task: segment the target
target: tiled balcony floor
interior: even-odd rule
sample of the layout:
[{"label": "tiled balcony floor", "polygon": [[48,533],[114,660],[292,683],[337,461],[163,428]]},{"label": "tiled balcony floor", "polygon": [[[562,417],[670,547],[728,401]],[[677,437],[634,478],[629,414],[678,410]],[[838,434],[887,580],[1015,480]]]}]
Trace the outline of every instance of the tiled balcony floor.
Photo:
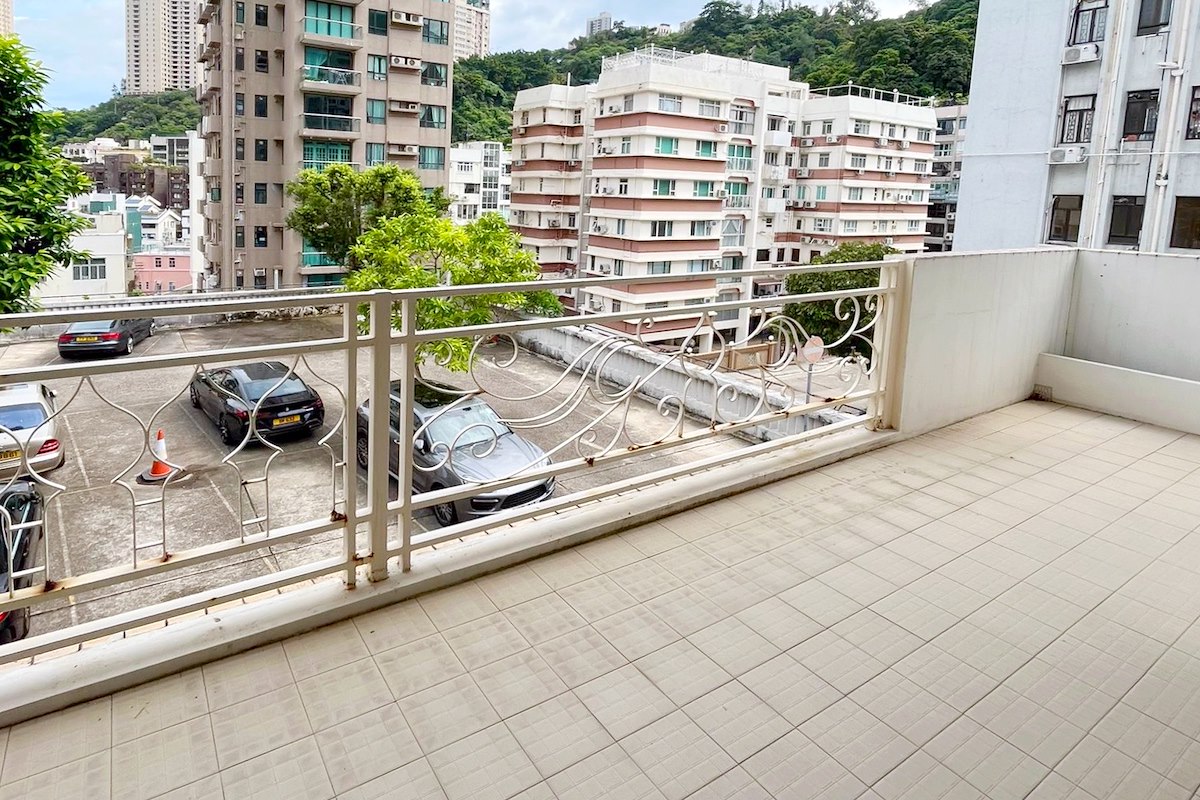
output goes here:
[{"label": "tiled balcony floor", "polygon": [[563,798],[787,798],[1121,800],[1200,797],[1200,438],[1072,409],[1029,402],[760,490],[300,637],[5,730],[0,797],[229,798]]}]

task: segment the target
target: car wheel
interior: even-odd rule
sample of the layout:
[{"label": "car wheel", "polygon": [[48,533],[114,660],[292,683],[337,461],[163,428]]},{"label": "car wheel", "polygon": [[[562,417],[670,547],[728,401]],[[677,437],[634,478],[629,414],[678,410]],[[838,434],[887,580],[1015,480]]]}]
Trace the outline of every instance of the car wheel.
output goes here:
[{"label": "car wheel", "polygon": [[364,434],[359,434],[356,440],[356,461],[360,468],[367,469],[369,462],[369,448],[368,437]]},{"label": "car wheel", "polygon": [[232,446],[238,444],[243,438],[230,423],[226,415],[221,415],[218,421],[218,432],[223,443]]},{"label": "car wheel", "polygon": [[[449,502],[433,506],[432,509],[436,520],[440,526],[445,527],[456,524],[459,520],[456,507],[453,502]],[[439,490],[445,487],[437,486],[432,486],[431,490]]]},{"label": "car wheel", "polygon": [[125,355],[131,355],[134,350],[134,344],[132,334],[126,340]]},{"label": "car wheel", "polygon": [[191,405],[195,408],[199,408],[201,407],[199,398],[196,389],[194,385],[189,385],[189,398]]},{"label": "car wheel", "polygon": [[7,644],[24,639],[28,634],[29,628],[30,612],[28,607],[11,612],[10,623],[0,629],[0,644]]}]

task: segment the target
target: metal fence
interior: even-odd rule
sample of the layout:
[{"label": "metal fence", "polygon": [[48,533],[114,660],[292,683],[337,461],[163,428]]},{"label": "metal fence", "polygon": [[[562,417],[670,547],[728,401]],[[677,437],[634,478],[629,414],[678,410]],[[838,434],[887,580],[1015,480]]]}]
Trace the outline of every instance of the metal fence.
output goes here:
[{"label": "metal fence", "polygon": [[[317,304],[341,310],[341,317],[323,318],[325,330],[279,341],[256,341],[252,325],[221,346],[80,362],[49,359],[37,366],[0,365],[0,386],[39,381],[55,388],[58,405],[45,423],[100,442],[93,463],[77,452],[78,467],[31,475],[46,499],[43,535],[22,589],[10,581],[0,599],[0,612],[11,615],[67,608],[81,598],[99,599],[108,613],[43,630],[35,623],[30,639],[0,648],[0,662],[12,661],[314,579],[338,575],[349,587],[413,568],[413,554],[678,476],[733,464],[751,454],[858,427],[886,426],[883,401],[889,389],[889,329],[895,322],[897,265],[878,264],[708,272],[713,281],[847,270],[878,270],[879,279],[865,288],[773,297],[768,310],[757,298],[689,307],[695,319],[681,325],[681,312],[635,310],[553,318],[507,318],[494,323],[449,329],[421,329],[421,304],[491,293],[495,287],[468,286],[399,291],[173,299],[171,314],[242,315]],[[216,446],[202,436],[186,459],[156,451],[156,432],[166,424],[208,424],[187,408],[197,376],[229,363],[280,360],[288,371],[249,404],[239,442]],[[305,453],[304,470],[278,477],[295,456],[269,434],[263,403],[298,376],[322,393],[326,417]],[[667,468],[658,456],[846,405],[868,410],[864,416],[699,458],[679,458]],[[536,386],[503,383],[525,353],[518,342],[536,333],[580,331],[586,326],[588,340],[567,363],[545,366]],[[187,501],[188,482],[218,471],[238,494],[225,525],[199,501]],[[109,319],[114,307],[0,316],[0,329]],[[814,353],[809,331],[778,309],[796,306],[825,306],[839,333]],[[424,400],[452,347],[471,354],[470,369],[456,376],[449,399],[431,409]],[[513,291],[576,291],[603,286],[620,291],[630,277],[533,282],[505,287]],[[608,465],[642,463],[645,469],[620,480],[569,491],[562,485]],[[620,355],[653,353],[644,369],[616,385],[605,367]],[[214,567],[281,552],[292,555],[270,571],[256,575]],[[65,555],[90,535],[110,557],[81,570]],[[742,341],[729,340],[710,323],[748,312],[752,323]],[[468,509],[447,527],[423,529],[415,520],[440,507]],[[25,527],[0,508],[11,575],[14,546]],[[505,410],[497,419],[478,417],[456,427],[442,423],[481,404]],[[510,434],[538,441],[525,455],[496,460]],[[157,452],[170,474],[167,480],[147,486],[137,480]],[[123,451],[104,443],[105,430],[123,426],[138,439]],[[390,411],[392,425],[360,423],[361,404]],[[149,319],[163,309],[143,302],[119,309],[122,318]],[[633,278],[662,292],[694,274]],[[21,431],[0,424],[0,450],[21,449]],[[108,499],[105,507],[72,482],[82,475]],[[654,424],[635,430],[629,422],[636,404]],[[702,389],[714,399],[702,415],[693,396]],[[489,472],[462,467],[462,463],[504,462]],[[674,389],[648,391],[669,370]],[[305,499],[308,518],[295,517],[292,498]],[[814,397],[804,390],[815,378],[824,388]],[[716,352],[697,360],[702,340]],[[663,344],[661,330],[676,331],[675,341]],[[0,492],[17,480],[0,476]],[[463,481],[439,480],[448,471]]]}]

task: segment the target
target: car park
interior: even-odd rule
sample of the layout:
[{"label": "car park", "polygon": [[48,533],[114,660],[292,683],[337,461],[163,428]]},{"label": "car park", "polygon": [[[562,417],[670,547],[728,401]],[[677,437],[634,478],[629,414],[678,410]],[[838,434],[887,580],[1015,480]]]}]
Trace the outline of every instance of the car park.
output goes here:
[{"label": "car park", "polygon": [[194,377],[189,386],[189,398],[192,405],[203,412],[216,426],[221,439],[227,445],[235,445],[245,439],[254,414],[253,437],[262,439],[289,434],[309,434],[323,425],[325,409],[321,396],[281,362],[257,362],[203,371]]},{"label": "car park", "polygon": [[90,355],[115,355],[132,354],[135,345],[153,335],[153,321],[149,319],[133,319],[129,320],[104,320],[73,323],[58,338],[58,351],[61,357],[68,358]]},{"label": "car park", "polygon": [[[412,450],[414,491],[420,493],[475,483],[483,483],[516,477],[523,470],[547,466],[551,462],[542,449],[514,432],[485,401],[477,397],[464,399],[459,391],[445,385],[421,383],[415,392],[413,429],[417,434]],[[555,479],[548,477],[433,506],[436,521],[444,526],[542,501],[550,497],[555,490]],[[399,382],[391,382],[389,473],[398,479],[400,471],[399,415],[401,406]],[[369,461],[370,402],[357,408],[356,461],[365,469]]]},{"label": "car park", "polygon": [[56,410],[55,393],[42,383],[24,383],[0,387],[0,489],[6,479],[35,472],[41,474],[58,468],[64,463],[65,452],[58,434],[58,421],[54,416]]},{"label": "car park", "polygon": [[[44,503],[37,486],[33,482],[21,480],[0,487],[0,594],[6,593],[11,589],[25,589],[45,579],[35,567],[42,551]],[[27,637],[30,624],[30,610],[26,608],[0,613],[0,644],[6,644]]]}]

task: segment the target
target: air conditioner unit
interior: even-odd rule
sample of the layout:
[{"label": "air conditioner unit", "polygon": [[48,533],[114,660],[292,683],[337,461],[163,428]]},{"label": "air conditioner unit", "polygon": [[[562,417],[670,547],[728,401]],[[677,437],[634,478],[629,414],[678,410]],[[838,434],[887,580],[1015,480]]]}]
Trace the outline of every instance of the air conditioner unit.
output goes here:
[{"label": "air conditioner unit", "polygon": [[593,232],[603,235],[603,234],[607,234],[609,228],[605,225],[594,225],[592,229]]},{"label": "air conditioner unit", "polygon": [[726,124],[718,124],[716,127],[716,132],[721,133],[727,133],[729,130],[729,126]]},{"label": "air conditioner unit", "polygon": [[592,298],[589,302],[589,307],[594,311],[599,311],[603,310],[603,305],[601,300],[597,298]]},{"label": "air conditioner unit", "polygon": [[611,155],[615,152],[613,148],[607,147],[603,147],[605,148],[601,148],[600,152],[605,155]]},{"label": "air conditioner unit", "polygon": [[807,168],[797,168],[796,172],[798,178],[807,178],[811,171]]},{"label": "air conditioner unit", "polygon": [[808,209],[813,209],[817,208],[817,203],[814,201],[802,201],[802,207]]},{"label": "air conditioner unit", "polygon": [[266,268],[255,268],[253,271],[255,277],[266,277]]},{"label": "air conditioner unit", "polygon": [[911,143],[907,140],[902,140],[898,143],[901,149],[910,149]]},{"label": "air conditioner unit", "polygon": [[549,228],[558,228],[561,226],[561,222],[557,220],[551,220],[547,222]]},{"label": "air conditioner unit", "polygon": [[564,278],[571,278],[575,277],[576,271],[574,268],[567,267],[562,270],[562,274]]},{"label": "air conditioner unit", "polygon": [[1082,163],[1086,157],[1086,150],[1082,147],[1063,147],[1052,149],[1049,154],[1049,164],[1073,164]]},{"label": "air conditioner unit", "polygon": [[727,197],[727,190],[721,189],[716,191],[716,198],[723,198]]},{"label": "air conditioner unit", "polygon": [[954,221],[956,218],[956,212],[947,212],[945,218],[949,221]]},{"label": "air conditioner unit", "polygon": [[599,272],[603,274],[612,274],[612,267],[608,265],[602,265],[598,267]]},{"label": "air conditioner unit", "polygon": [[389,57],[389,63],[392,68],[421,68],[421,60],[418,58],[394,55]]},{"label": "air conditioner unit", "polygon": [[953,241],[954,237],[954,233],[952,232],[947,232],[944,236],[945,241]]},{"label": "air conditioner unit", "polygon": [[880,147],[886,147],[890,144],[890,140],[886,137],[880,137],[877,141],[877,145]]},{"label": "air conditioner unit", "polygon": [[525,166],[526,161],[522,160],[516,160],[512,162],[512,163],[514,167],[521,167]]},{"label": "air conditioner unit", "polygon": [[245,39],[245,30],[240,30],[235,32],[234,39],[240,41]]},{"label": "air conditioner unit", "polygon": [[1099,60],[1100,56],[1100,51],[1098,43],[1089,43],[1068,47],[1064,52],[1062,60],[1062,64],[1066,65],[1093,62]]},{"label": "air conditioner unit", "polygon": [[814,147],[814,140],[811,138],[804,138],[800,140],[800,147]]},{"label": "air conditioner unit", "polygon": [[527,128],[525,127],[518,127],[516,132],[520,135],[524,135],[527,131]]},{"label": "air conditioner unit", "polygon": [[856,171],[857,175],[861,176],[865,176],[867,170],[863,169],[859,169],[857,170]]},{"label": "air conditioner unit", "polygon": [[608,106],[608,113],[621,113],[622,109],[616,106]]},{"label": "air conditioner unit", "polygon": [[571,160],[567,162],[568,167],[575,167],[579,165],[579,161],[575,160]]},{"label": "air conditioner unit", "polygon": [[836,144],[839,140],[839,136],[832,134],[828,134],[825,138],[826,143],[831,144]]},{"label": "air conditioner unit", "polygon": [[551,207],[561,207],[563,201],[559,200],[551,200],[549,204],[550,204]]},{"label": "air conditioner unit", "polygon": [[959,179],[961,176],[961,172],[959,171],[955,171],[950,175],[954,179]]},{"label": "air conditioner unit", "polygon": [[610,187],[604,187],[601,189],[601,193],[606,195],[610,195],[614,194],[614,190]]},{"label": "air conditioner unit", "polygon": [[897,176],[897,172],[893,170],[889,170],[891,171],[887,171],[886,175],[891,178],[893,178]]}]

